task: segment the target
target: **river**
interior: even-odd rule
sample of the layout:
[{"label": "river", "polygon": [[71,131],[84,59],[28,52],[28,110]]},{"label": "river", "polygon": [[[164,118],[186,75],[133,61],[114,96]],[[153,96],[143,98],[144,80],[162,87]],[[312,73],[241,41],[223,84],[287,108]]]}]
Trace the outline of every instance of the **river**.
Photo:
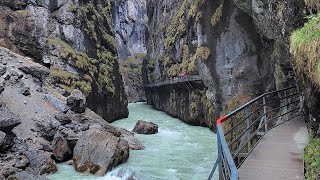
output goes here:
[{"label": "river", "polygon": [[217,156],[216,143],[216,135],[207,128],[201,127],[190,126],[175,118],[173,118],[162,112],[156,110],[144,103],[137,103],[135,104],[129,104],[129,110],[130,114],[128,118],[117,121],[113,123],[114,126],[121,127],[132,130],[137,120],[143,120],[153,122],[159,125],[159,133],[152,135],[135,135],[135,137],[143,143],[147,147],[143,150],[137,151],[130,151],[130,156],[128,162],[119,166],[114,170],[103,177],[99,177],[78,173],[74,171],[73,167],[62,164],[59,165],[59,172],[55,174],[48,176],[49,179],[54,180],[90,180],[92,179],[117,180],[121,179],[113,176],[120,169],[125,169],[131,172],[135,172],[139,180],[206,180]]}]

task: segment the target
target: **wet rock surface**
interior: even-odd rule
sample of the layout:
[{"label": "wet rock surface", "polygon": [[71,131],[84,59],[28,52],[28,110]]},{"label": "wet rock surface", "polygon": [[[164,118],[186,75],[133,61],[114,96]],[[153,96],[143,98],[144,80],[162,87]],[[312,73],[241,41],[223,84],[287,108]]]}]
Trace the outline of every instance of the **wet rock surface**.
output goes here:
[{"label": "wet rock surface", "polygon": [[128,142],[118,137],[116,137],[109,133],[107,133],[97,129],[91,129],[86,132],[82,134],[78,141],[76,146],[74,149],[74,153],[73,158],[75,165],[75,169],[80,172],[85,172],[90,173],[101,176],[111,169],[119,164],[126,162],[129,157],[129,147]]},{"label": "wet rock surface", "polygon": [[155,123],[143,121],[139,120],[136,124],[133,130],[132,131],[139,134],[156,134],[158,131],[158,125],[155,124]]},{"label": "wet rock surface", "polygon": [[145,147],[140,141],[135,138],[134,137],[134,133],[131,132],[125,129],[121,128],[120,130],[121,134],[120,138],[121,137],[128,142],[129,146],[130,149],[135,150],[143,150]]}]

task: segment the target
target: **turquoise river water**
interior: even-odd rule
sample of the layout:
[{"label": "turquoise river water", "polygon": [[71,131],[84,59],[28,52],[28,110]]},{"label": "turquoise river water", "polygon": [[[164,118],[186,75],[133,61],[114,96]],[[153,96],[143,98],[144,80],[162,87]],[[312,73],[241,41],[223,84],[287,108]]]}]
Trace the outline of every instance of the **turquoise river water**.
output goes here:
[{"label": "turquoise river water", "polygon": [[137,120],[141,120],[153,122],[159,125],[159,133],[152,135],[135,135],[135,137],[145,145],[146,149],[138,151],[130,151],[130,156],[128,162],[119,166],[103,177],[99,177],[83,174],[76,172],[72,166],[60,164],[58,173],[48,176],[50,180],[90,180],[94,179],[101,180],[123,180],[114,176],[120,169],[135,173],[139,180],[206,180],[215,161],[217,155],[216,144],[216,135],[207,128],[201,127],[190,126],[177,119],[173,118],[162,112],[156,110],[144,103],[129,104],[129,110],[130,114],[128,118],[114,122],[113,125],[132,130]]}]

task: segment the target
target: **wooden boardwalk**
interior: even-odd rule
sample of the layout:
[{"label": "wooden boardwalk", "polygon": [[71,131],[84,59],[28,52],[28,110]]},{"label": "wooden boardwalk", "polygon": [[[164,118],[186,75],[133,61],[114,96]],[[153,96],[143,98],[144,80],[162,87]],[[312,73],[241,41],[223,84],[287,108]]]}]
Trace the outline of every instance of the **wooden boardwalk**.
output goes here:
[{"label": "wooden boardwalk", "polygon": [[296,118],[277,127],[269,131],[263,138],[257,146],[253,151],[248,157],[239,169],[239,176],[241,180],[304,180],[303,154],[305,146],[307,145],[308,135],[307,129],[305,123],[302,118]]}]

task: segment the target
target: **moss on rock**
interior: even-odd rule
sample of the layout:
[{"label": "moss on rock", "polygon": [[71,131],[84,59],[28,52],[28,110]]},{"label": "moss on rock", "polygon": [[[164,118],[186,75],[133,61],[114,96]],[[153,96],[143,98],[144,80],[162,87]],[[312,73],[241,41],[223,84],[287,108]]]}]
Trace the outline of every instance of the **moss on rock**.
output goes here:
[{"label": "moss on rock", "polygon": [[294,62],[296,71],[300,77],[306,76],[312,83],[318,87],[320,87],[320,27],[320,12],[316,15],[311,16],[306,24],[300,29],[294,31],[291,37],[291,50],[294,57]]}]

